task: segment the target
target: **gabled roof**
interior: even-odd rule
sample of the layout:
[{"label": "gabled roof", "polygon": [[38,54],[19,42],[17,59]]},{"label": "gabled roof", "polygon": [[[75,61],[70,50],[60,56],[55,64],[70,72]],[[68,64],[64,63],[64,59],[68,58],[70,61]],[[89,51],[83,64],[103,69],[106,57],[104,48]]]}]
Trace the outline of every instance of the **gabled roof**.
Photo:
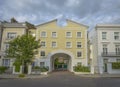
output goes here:
[{"label": "gabled roof", "polygon": [[[66,21],[70,21],[79,25],[89,28],[89,26],[87,26],[76,21],[74,21],[70,19],[66,19]],[[56,21],[56,23],[58,19],[54,19],[52,20],[51,20],[47,22],[42,23],[38,25],[35,26],[37,27],[45,24],[49,24],[48,23]]]},{"label": "gabled roof", "polygon": [[46,24],[47,24],[51,22],[57,21],[57,19],[52,19],[54,20],[51,20],[47,22],[46,22],[36,25],[36,27]]},{"label": "gabled roof", "polygon": [[70,21],[79,25],[89,28],[89,26],[82,24],[76,21],[69,19],[65,19],[68,21]]}]

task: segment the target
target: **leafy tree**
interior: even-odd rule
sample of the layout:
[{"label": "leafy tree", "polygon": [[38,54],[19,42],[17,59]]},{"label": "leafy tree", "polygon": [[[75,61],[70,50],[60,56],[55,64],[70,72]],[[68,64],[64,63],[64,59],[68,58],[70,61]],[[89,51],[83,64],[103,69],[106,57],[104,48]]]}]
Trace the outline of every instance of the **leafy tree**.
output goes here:
[{"label": "leafy tree", "polygon": [[12,18],[11,19],[11,23],[18,23],[18,22],[14,17]]},{"label": "leafy tree", "polygon": [[36,41],[35,37],[31,36],[33,35],[26,34],[26,35],[19,36],[16,38],[8,42],[9,46],[9,47],[6,51],[6,57],[9,58],[15,58],[15,62],[19,62],[22,66],[23,64],[25,68],[24,69],[25,74],[26,72],[26,68],[28,63],[31,63],[34,57],[34,56],[37,52],[37,48],[41,47],[40,46],[39,44],[40,42],[39,41],[41,40]]}]

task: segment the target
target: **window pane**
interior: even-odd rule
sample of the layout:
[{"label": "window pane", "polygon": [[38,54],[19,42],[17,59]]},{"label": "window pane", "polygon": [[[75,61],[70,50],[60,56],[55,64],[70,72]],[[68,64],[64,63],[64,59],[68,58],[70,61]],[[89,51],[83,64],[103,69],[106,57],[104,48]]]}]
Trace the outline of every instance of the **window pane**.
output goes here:
[{"label": "window pane", "polygon": [[71,37],[71,32],[66,32],[66,37]]},{"label": "window pane", "polygon": [[71,48],[71,42],[66,42],[66,46],[67,48]]},{"label": "window pane", "polygon": [[77,48],[81,48],[81,42],[77,42]]},{"label": "window pane", "polygon": [[41,32],[41,37],[46,37],[46,32]]},{"label": "window pane", "polygon": [[7,38],[10,39],[14,39],[16,37],[16,33],[14,33],[10,32],[12,33],[7,33]]},{"label": "window pane", "polygon": [[52,42],[52,47],[56,47],[56,42]]},{"label": "window pane", "polygon": [[106,39],[107,32],[102,32],[102,38],[103,40]]},{"label": "window pane", "polygon": [[45,66],[45,62],[40,62],[40,67],[44,67]]},{"label": "window pane", "polygon": [[82,53],[81,52],[77,52],[77,57],[81,57],[82,55]]},{"label": "window pane", "polygon": [[56,37],[56,32],[52,32],[52,37]]},{"label": "window pane", "polygon": [[114,38],[115,40],[119,40],[119,32],[114,32]]},{"label": "window pane", "polygon": [[42,48],[43,47],[45,47],[45,42],[43,40],[41,43]]},{"label": "window pane", "polygon": [[80,38],[81,38],[81,32],[77,32],[77,37]]},{"label": "window pane", "polygon": [[41,56],[45,56],[45,51],[41,51]]}]

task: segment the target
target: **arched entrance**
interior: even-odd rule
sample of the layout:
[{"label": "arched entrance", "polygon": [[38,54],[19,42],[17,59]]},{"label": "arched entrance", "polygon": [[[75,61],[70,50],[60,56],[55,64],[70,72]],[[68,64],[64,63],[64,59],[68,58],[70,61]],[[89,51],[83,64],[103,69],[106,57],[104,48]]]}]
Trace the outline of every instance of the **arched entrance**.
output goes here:
[{"label": "arched entrance", "polygon": [[58,53],[54,54],[53,56],[51,56],[52,70],[59,70],[57,71],[62,70],[70,70],[71,62],[71,58],[68,54],[62,53]]},{"label": "arched entrance", "polygon": [[67,70],[72,72],[73,71],[73,67],[72,64],[74,56],[73,55],[71,52],[63,50],[56,50],[58,51],[51,52],[48,56],[49,60],[50,58],[49,62],[50,60],[49,64],[50,62],[49,70],[50,72],[56,70]]}]

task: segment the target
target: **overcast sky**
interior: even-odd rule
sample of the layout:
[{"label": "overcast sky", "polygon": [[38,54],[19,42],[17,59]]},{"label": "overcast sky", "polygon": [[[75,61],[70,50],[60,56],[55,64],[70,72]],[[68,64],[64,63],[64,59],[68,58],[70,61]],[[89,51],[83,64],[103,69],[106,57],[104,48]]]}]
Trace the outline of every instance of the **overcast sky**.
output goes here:
[{"label": "overcast sky", "polygon": [[91,26],[95,25],[97,23],[120,23],[120,0],[0,0],[0,20],[8,20],[12,17],[15,17],[18,21],[22,22],[24,21],[28,21],[34,24],[37,24],[48,21],[52,19],[64,17],[62,18],[68,18],[76,21],[86,25]]}]

